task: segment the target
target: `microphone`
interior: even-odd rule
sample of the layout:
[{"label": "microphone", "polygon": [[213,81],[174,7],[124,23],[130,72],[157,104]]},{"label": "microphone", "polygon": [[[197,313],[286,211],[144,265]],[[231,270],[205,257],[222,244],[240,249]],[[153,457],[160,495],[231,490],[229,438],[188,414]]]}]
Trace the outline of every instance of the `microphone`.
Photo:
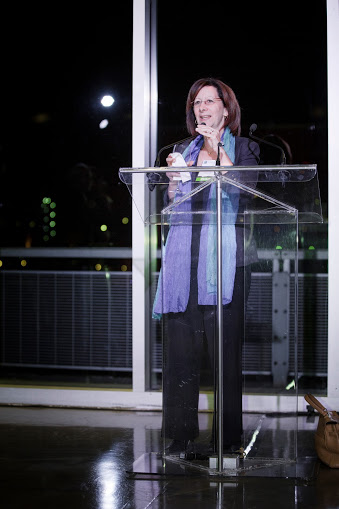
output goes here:
[{"label": "microphone", "polygon": [[249,132],[249,137],[257,141],[259,141],[275,148],[279,149],[281,153],[281,163],[279,164],[283,165],[286,164],[286,156],[284,151],[283,148],[278,145],[272,143],[261,138],[255,136],[254,137],[252,133],[257,130],[257,124],[253,123],[250,127]]},{"label": "microphone", "polygon": [[[216,166],[220,166],[220,147],[222,146],[222,142],[219,142],[218,145],[217,157],[216,162]],[[205,122],[201,122],[200,126],[201,125],[206,125],[206,123]]]},{"label": "microphone", "polygon": [[216,166],[220,166],[220,147],[223,145],[222,142],[219,142],[218,145],[218,150],[217,155]]}]

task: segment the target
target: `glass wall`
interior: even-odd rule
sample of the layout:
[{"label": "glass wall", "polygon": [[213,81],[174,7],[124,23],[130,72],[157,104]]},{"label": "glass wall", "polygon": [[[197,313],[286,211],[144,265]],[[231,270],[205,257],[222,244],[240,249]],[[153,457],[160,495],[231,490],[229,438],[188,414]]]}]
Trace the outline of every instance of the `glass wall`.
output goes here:
[{"label": "glass wall", "polygon": [[[0,135],[0,212],[1,342],[0,373],[2,382],[26,382],[131,386],[131,197],[118,176],[118,168],[131,166],[132,110],[132,0],[121,6],[116,3],[109,13],[53,14],[53,18],[45,18],[31,8],[18,19],[14,11],[7,10],[5,27],[1,33],[2,47],[12,49],[3,55],[2,63]],[[301,385],[326,389],[327,351],[327,157],[326,0],[286,2],[273,13],[271,1],[254,4],[210,2],[207,7],[173,0],[170,5],[158,0],[158,80],[159,102],[158,148],[187,136],[185,124],[185,102],[190,85],[199,77],[214,76],[233,87],[242,108],[242,136],[248,136],[250,124],[257,123],[256,135],[283,147],[289,164],[317,163],[325,225],[302,225],[299,231],[299,336]],[[161,388],[161,332],[156,324],[151,332],[149,389]],[[278,163],[280,152],[260,142],[262,164]],[[259,262],[256,279],[265,282],[267,262]],[[166,164],[164,151],[160,164]],[[264,282],[263,295],[268,291]],[[316,295],[312,302],[307,296]]]},{"label": "glass wall", "polygon": [[[327,95],[326,64],[326,1],[287,1],[272,12],[272,2],[260,2],[255,4],[228,2],[223,4],[211,1],[205,6],[173,0],[169,14],[167,5],[159,1],[158,31],[159,79],[159,148],[187,136],[185,112],[186,99],[190,86],[199,78],[213,77],[223,80],[233,89],[240,104],[242,117],[242,136],[248,137],[251,124],[257,124],[255,135],[264,140],[259,142],[261,154],[260,164],[280,164],[281,150],[265,144],[265,140],[284,149],[287,164],[317,164],[324,219],[324,224],[301,224],[298,235],[299,251],[299,321],[298,325],[299,345],[298,367],[300,388],[326,390],[327,362]],[[271,352],[264,366],[245,357],[243,369],[258,382],[250,389],[262,391],[266,381],[272,378]],[[264,297],[271,289],[266,268],[274,263],[268,263],[266,253],[260,251],[252,280]],[[277,225],[271,225],[273,245],[282,248],[277,241],[281,232]],[[249,301],[255,307],[251,310],[258,316],[260,302],[250,296]],[[166,164],[165,159],[169,151],[163,151],[161,164]],[[289,265],[292,278],[294,273],[293,263]]]},{"label": "glass wall", "polygon": [[1,175],[0,198],[0,267],[2,308],[0,373],[2,382],[17,380],[22,382],[110,385],[131,385],[131,202],[129,194],[118,178],[119,166],[131,166],[132,100],[132,25],[133,1],[129,0],[122,5],[116,4],[108,11],[82,9],[77,15],[59,12],[47,17],[31,8],[18,17],[16,12],[8,10],[1,33],[2,47],[11,50],[4,53],[1,65],[0,167]]}]

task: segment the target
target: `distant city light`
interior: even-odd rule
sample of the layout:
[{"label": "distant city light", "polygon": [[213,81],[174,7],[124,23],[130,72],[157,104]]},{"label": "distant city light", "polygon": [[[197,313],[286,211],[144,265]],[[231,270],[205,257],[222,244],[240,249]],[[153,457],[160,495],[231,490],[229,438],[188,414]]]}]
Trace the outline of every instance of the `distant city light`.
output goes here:
[{"label": "distant city light", "polygon": [[105,107],[109,107],[113,105],[114,101],[114,99],[113,97],[109,95],[104,95],[101,100],[101,104]]},{"label": "distant city light", "polygon": [[99,128],[101,129],[105,129],[108,125],[109,123],[107,119],[103,119],[99,124]]}]

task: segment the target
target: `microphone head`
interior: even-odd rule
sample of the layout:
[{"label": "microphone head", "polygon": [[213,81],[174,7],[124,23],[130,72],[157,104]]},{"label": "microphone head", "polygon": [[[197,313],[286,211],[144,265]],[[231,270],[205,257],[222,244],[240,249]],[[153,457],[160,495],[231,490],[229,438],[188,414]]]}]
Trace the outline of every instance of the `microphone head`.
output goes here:
[{"label": "microphone head", "polygon": [[257,124],[253,123],[250,127],[249,131],[251,135],[255,130],[256,132],[257,126]]}]

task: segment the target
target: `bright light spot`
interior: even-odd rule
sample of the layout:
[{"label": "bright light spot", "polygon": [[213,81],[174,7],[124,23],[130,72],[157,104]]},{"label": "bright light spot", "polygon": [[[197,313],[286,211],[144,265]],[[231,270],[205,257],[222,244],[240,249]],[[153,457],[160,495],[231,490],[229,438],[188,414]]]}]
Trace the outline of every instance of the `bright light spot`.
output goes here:
[{"label": "bright light spot", "polygon": [[27,261],[23,259],[24,260],[20,260],[22,261],[20,262],[22,267],[25,267],[27,265]]},{"label": "bright light spot", "polygon": [[100,226],[101,231],[104,231],[102,232],[107,231],[107,225],[104,225],[104,224]]},{"label": "bright light spot", "polygon": [[109,123],[107,119],[103,119],[99,124],[99,128],[101,129],[105,129],[108,125]]},{"label": "bright light spot", "polygon": [[101,264],[96,264],[95,267],[96,270],[99,271],[103,268],[102,267]]},{"label": "bright light spot", "polygon": [[125,217],[122,219],[122,223],[124,224],[128,224],[129,220],[129,218]]},{"label": "bright light spot", "polygon": [[53,218],[57,215],[56,214],[53,210],[50,214],[50,217]]},{"label": "bright light spot", "polygon": [[109,95],[105,95],[101,100],[101,104],[105,107],[109,107],[113,105],[114,101],[113,97]]},{"label": "bright light spot", "polygon": [[49,227],[53,227],[52,228],[56,226],[56,222],[54,221],[50,221],[49,225],[51,226]]},{"label": "bright light spot", "polygon": [[45,197],[46,198],[42,198],[44,199],[42,200],[44,204],[50,204],[51,202],[51,198]]},{"label": "bright light spot", "polygon": [[126,265],[122,265],[121,267],[121,271],[127,271],[127,266]]},{"label": "bright light spot", "polygon": [[50,205],[50,208],[54,209],[56,207],[56,203],[54,202],[53,201]]},{"label": "bright light spot", "polygon": [[275,249],[278,250],[282,250],[282,247],[278,245],[277,245]]},{"label": "bright light spot", "polygon": [[2,267],[3,263],[1,259],[0,262],[0,267]]},{"label": "bright light spot", "polygon": [[53,229],[50,233],[51,236],[54,237],[56,236],[56,231],[54,230]]},{"label": "bright light spot", "polygon": [[310,245],[308,249],[311,250],[315,250],[315,247],[311,245],[311,247]]}]

